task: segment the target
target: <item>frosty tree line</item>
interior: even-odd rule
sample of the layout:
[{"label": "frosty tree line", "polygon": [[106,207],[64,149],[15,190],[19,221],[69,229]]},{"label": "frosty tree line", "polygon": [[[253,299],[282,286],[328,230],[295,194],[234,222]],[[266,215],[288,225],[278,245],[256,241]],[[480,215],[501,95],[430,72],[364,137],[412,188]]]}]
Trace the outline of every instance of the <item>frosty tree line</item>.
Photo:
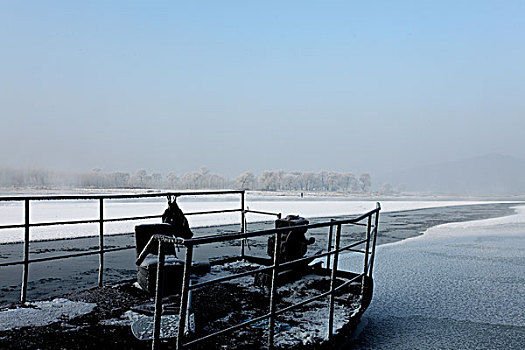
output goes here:
[{"label": "frosty tree line", "polygon": [[[150,173],[142,169],[133,174],[122,172],[104,172],[99,169],[94,169],[88,172],[74,173],[61,172],[43,169],[22,169],[0,168],[0,187],[26,187],[43,188],[64,187],[97,188],[147,188],[170,189],[233,189],[280,191],[309,191],[367,193],[371,191],[372,182],[370,174],[364,173],[357,176],[349,172],[344,173],[329,171],[310,172],[274,170],[263,171],[259,176],[250,171],[243,172],[232,180],[210,172],[205,166],[198,171],[190,172],[181,175],[171,172],[164,176],[159,173]],[[378,188],[379,192],[386,193],[392,192],[392,186],[384,184]]]}]

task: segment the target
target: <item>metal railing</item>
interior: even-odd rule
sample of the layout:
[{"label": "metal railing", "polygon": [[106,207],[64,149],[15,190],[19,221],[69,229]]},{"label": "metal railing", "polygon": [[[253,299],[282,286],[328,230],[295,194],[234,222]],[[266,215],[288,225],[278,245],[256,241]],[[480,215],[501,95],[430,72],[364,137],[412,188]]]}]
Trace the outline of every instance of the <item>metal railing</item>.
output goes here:
[{"label": "metal railing", "polygon": [[[153,235],[137,259],[136,264],[140,265],[145,259],[152,244],[158,244],[158,253],[152,350],[160,347],[160,336],[165,260],[164,244],[177,244],[186,248],[184,269],[181,290],[176,348],[181,349],[220,335],[227,334],[257,322],[268,319],[268,348],[273,348],[275,318],[280,314],[329,296],[329,309],[328,322],[329,338],[333,337],[335,293],[353,282],[361,280],[361,296],[364,292],[366,280],[372,276],[379,217],[380,204],[376,203],[376,208],[355,218],[340,220],[333,220],[313,224],[279,228],[249,232],[234,233],[217,236],[210,236],[185,239],[160,235]],[[269,307],[269,312],[263,315],[201,337],[185,342],[185,331],[188,308],[188,298],[190,291],[206,286],[267,271],[272,272]],[[273,265],[190,285],[194,248],[208,244],[237,240],[245,240],[249,238],[260,237],[274,235]],[[278,272],[284,268],[302,262],[309,261],[314,258],[322,258],[327,257],[327,268],[330,272],[330,287],[329,291],[280,309],[276,308],[276,302],[278,290],[277,280]],[[280,254],[281,234],[294,230],[313,229],[313,228],[329,227],[327,252],[321,253],[284,263],[280,262]],[[340,253],[346,251],[364,254],[363,272],[358,274],[336,287],[336,277],[339,271],[338,266]],[[343,225],[357,225],[366,227],[365,238],[344,246],[340,246]],[[244,259],[249,260],[251,256],[244,255],[244,249],[239,260]],[[365,244],[365,250],[353,248]],[[360,222],[366,219],[366,225]],[[331,270],[329,262],[332,256]],[[334,238],[332,231],[336,228]]]},{"label": "metal railing", "polygon": [[[23,260],[0,263],[0,267],[19,265],[23,265],[20,302],[27,302],[27,286],[28,285],[29,264],[99,254],[98,285],[103,286],[104,268],[104,254],[129,249],[134,249],[135,245],[106,249],[104,247],[104,224],[110,222],[131,221],[160,218],[161,214],[157,215],[104,218],[104,205],[106,200],[166,197],[199,196],[236,194],[240,195],[240,205],[239,209],[233,209],[193,212],[184,213],[187,215],[196,215],[240,212],[241,232],[245,232],[246,228],[245,212],[245,190],[229,190],[225,191],[199,191],[167,192],[136,194],[92,195],[64,195],[10,196],[0,197],[0,202],[24,202],[24,224],[0,225],[0,230],[24,228],[23,243]],[[90,223],[99,223],[98,229],[99,245],[98,250],[94,250],[71,254],[31,259],[30,256],[31,228],[49,226],[88,224]],[[99,215],[97,219],[41,222],[30,222],[31,203],[37,201],[59,201],[61,200],[93,200],[98,201]],[[242,254],[244,254],[244,242],[242,242]]]}]

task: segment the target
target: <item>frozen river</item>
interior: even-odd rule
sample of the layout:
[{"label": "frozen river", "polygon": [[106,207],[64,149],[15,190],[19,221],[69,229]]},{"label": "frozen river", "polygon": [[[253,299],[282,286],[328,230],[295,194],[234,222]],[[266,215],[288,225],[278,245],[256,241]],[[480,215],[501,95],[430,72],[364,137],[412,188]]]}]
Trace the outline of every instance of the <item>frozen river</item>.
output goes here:
[{"label": "frozen river", "polygon": [[525,206],[519,206],[515,215],[499,218],[441,225],[429,229],[421,236],[378,247],[375,272],[375,294],[369,309],[363,318],[357,335],[351,348],[360,349],[525,349]]},{"label": "frozen river", "polygon": [[[518,206],[515,214],[509,216],[508,206],[518,205],[483,202],[431,202],[385,201],[380,219],[377,255],[374,267],[375,288],[373,301],[364,316],[352,343],[344,348],[365,349],[525,349],[525,206]],[[91,287],[96,283],[98,261],[96,256],[31,265],[28,291],[30,298],[40,298]],[[361,213],[375,207],[375,201],[321,200],[276,200],[259,199],[248,203],[250,209],[281,212],[285,215],[295,213],[308,217],[335,216]],[[92,218],[97,216],[97,203],[87,201],[71,206],[69,201],[47,203],[39,202],[31,209],[33,222]],[[160,214],[166,206],[165,201],[128,202],[108,203],[105,210],[108,217]],[[135,251],[129,250],[107,255],[107,281],[133,277],[137,271],[134,265]],[[41,257],[83,247],[96,246],[96,237],[62,241],[34,242],[31,256]],[[0,268],[0,301],[16,301],[19,296],[20,266]],[[97,234],[97,227],[79,226],[72,230],[66,226],[45,230],[31,229],[32,239],[66,238]],[[189,200],[180,202],[181,208],[186,211],[240,207],[240,202],[233,200],[201,202]],[[190,217],[193,228],[214,224],[229,224],[239,222],[239,213],[204,217]],[[23,208],[19,204],[0,207],[3,224],[18,223],[22,221]],[[21,244],[0,244],[0,258],[7,260],[21,259]],[[115,235],[107,238],[107,246],[132,244],[132,235]],[[20,241],[20,230],[4,230],[2,242]],[[135,223],[131,222],[125,226],[105,227],[110,233],[131,232]],[[236,225],[216,228],[216,230],[237,230]],[[196,235],[208,233],[208,228],[195,229]],[[249,216],[251,222],[269,217]],[[476,219],[508,215],[481,221]]]}]

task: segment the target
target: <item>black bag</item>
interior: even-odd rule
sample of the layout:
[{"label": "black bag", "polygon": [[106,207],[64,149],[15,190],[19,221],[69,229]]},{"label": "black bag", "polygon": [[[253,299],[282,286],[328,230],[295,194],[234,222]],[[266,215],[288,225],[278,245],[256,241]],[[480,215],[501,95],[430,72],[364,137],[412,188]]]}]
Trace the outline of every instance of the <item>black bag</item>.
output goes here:
[{"label": "black bag", "polygon": [[182,211],[178,206],[175,200],[172,201],[171,198],[168,198],[168,208],[164,212],[162,216],[162,222],[172,225],[174,230],[173,235],[177,237],[188,239],[194,236],[189,227],[188,222]]}]

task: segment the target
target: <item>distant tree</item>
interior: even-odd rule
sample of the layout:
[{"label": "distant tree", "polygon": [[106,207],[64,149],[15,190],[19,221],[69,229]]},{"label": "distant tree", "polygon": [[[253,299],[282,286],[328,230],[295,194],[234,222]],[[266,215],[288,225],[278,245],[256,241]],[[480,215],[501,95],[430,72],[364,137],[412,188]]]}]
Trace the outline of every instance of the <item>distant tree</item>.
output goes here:
[{"label": "distant tree", "polygon": [[260,180],[263,186],[263,189],[268,190],[280,190],[282,185],[281,180],[284,173],[282,170],[278,170],[280,171],[264,171],[261,175]]},{"label": "distant tree", "polygon": [[327,190],[330,191],[338,191],[342,183],[342,178],[341,174],[334,172],[328,172],[326,175],[326,182]]},{"label": "distant tree", "polygon": [[356,178],[353,173],[344,173],[343,176],[345,185],[344,186],[347,191],[351,191],[354,192],[358,191],[359,188],[357,179]]},{"label": "distant tree", "polygon": [[295,179],[296,179],[294,175],[287,173],[286,173],[282,175],[281,180],[281,189],[287,190],[291,190],[295,189]]},{"label": "distant tree", "polygon": [[259,179],[262,186],[262,189],[266,190],[270,190],[271,188],[273,179],[272,178],[272,172],[270,171],[263,171]]},{"label": "distant tree", "polygon": [[201,173],[193,172],[189,172],[181,176],[180,180],[182,188],[187,189],[197,189],[199,188],[201,184],[201,180],[202,176]]},{"label": "distant tree", "polygon": [[200,169],[201,176],[202,175],[204,176],[209,174],[210,172],[209,168],[208,168],[205,166],[201,166]]},{"label": "distant tree", "polygon": [[379,189],[380,193],[385,194],[392,194],[393,192],[393,188],[391,184],[387,182],[384,182]]},{"label": "distant tree", "polygon": [[246,171],[237,176],[236,180],[236,184],[237,188],[244,190],[247,190],[252,189],[255,187],[256,179],[254,175],[251,171]]},{"label": "distant tree", "polygon": [[223,177],[216,174],[212,174],[208,176],[208,180],[209,188],[216,189],[222,189],[226,188],[226,179]]},{"label": "distant tree", "polygon": [[301,178],[302,176],[302,182],[304,185],[304,189],[308,191],[310,191],[314,189],[315,181],[315,174],[312,172],[305,172],[307,173],[302,173]]},{"label": "distant tree", "polygon": [[327,190],[326,180],[327,174],[327,172],[323,170],[323,171],[318,172],[319,188],[322,192],[323,191]]},{"label": "distant tree", "polygon": [[179,179],[177,175],[173,172],[169,172],[167,176],[167,186],[171,188],[178,188],[179,186]]},{"label": "distant tree", "polygon": [[152,185],[155,187],[159,187],[162,186],[162,175],[159,173],[153,173],[151,176]]},{"label": "distant tree", "polygon": [[[343,173],[331,171],[321,171],[317,173],[296,171],[270,170],[263,171],[260,177],[255,176],[252,171],[247,171],[234,178],[225,178],[212,172],[206,167],[201,167],[199,171],[189,172],[179,177],[172,171],[165,178],[159,173],[148,174],[143,168],[132,175],[122,172],[105,173],[99,167],[87,172],[75,173],[63,173],[42,169],[14,169],[0,167],[0,186],[15,186],[19,187],[28,186],[42,187],[51,186],[75,186],[99,188],[156,187],[162,187],[190,189],[202,189],[206,188],[215,189],[235,188],[246,189],[259,189],[277,191],[281,190],[320,191],[338,191],[365,192],[370,191],[371,183],[371,176],[367,173],[361,174],[358,180],[352,173]],[[384,193],[400,191],[386,182],[378,189]]]},{"label": "distant tree", "polygon": [[112,187],[123,188],[129,186],[130,176],[128,173],[120,172],[114,172],[110,174],[109,174],[108,178],[110,179],[110,183]]},{"label": "distant tree", "polygon": [[291,171],[290,174],[291,175],[293,176],[293,189],[302,191],[304,188],[304,179],[302,175],[302,172],[298,171]]},{"label": "distant tree", "polygon": [[143,169],[139,169],[131,179],[131,182],[133,186],[138,187],[144,187],[146,183],[147,172]]},{"label": "distant tree", "polygon": [[371,186],[371,176],[367,173],[362,173],[359,178],[359,182],[360,186],[362,192],[368,192]]}]

